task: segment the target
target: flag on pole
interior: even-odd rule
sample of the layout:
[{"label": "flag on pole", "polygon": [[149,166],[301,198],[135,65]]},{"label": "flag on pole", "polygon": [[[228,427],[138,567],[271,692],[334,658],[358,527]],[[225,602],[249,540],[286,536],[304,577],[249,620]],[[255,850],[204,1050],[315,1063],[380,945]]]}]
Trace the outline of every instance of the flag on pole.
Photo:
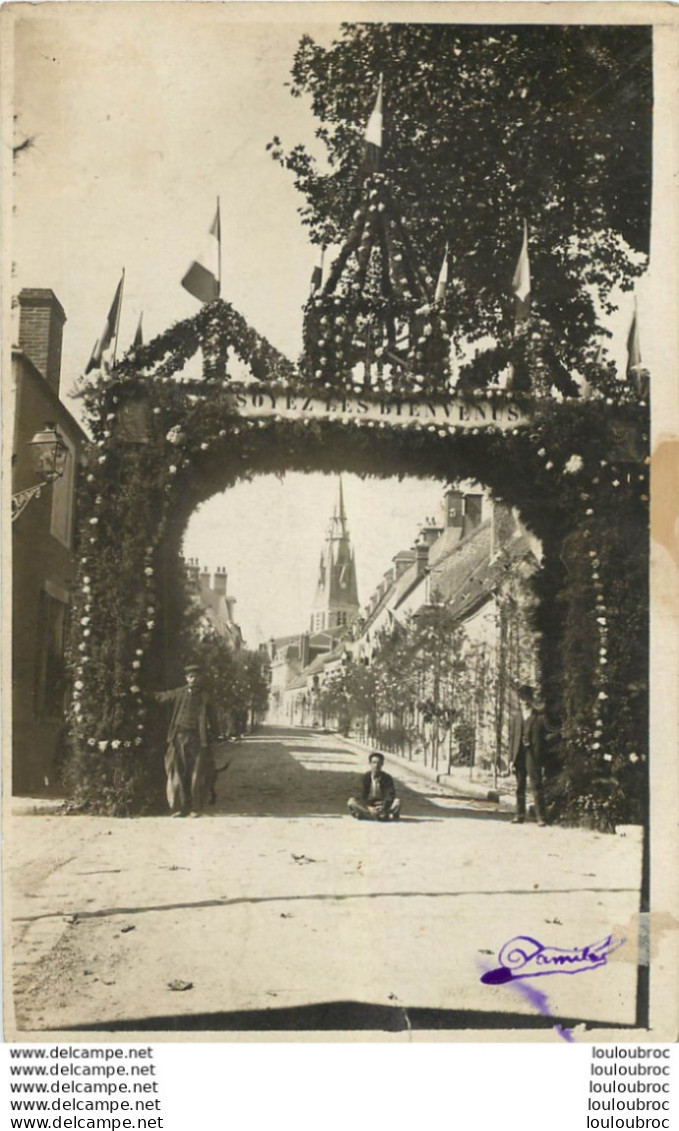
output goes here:
[{"label": "flag on pole", "polygon": [[445,251],[436,286],[434,301],[437,303],[445,301],[448,278],[448,244],[446,243]]},{"label": "flag on pole", "polygon": [[143,311],[139,317],[138,323],[132,345],[136,349],[144,345],[143,338],[142,322],[143,316]]},{"label": "flag on pole", "polygon": [[215,216],[209,230],[210,239],[206,248],[191,264],[181,281],[181,285],[194,297],[205,304],[220,297],[221,271],[221,230],[220,209],[218,200]]},{"label": "flag on pole", "polygon": [[627,343],[627,367],[626,372],[628,378],[634,379],[642,363],[640,346],[636,301],[635,301],[634,310],[632,320],[628,334]]},{"label": "flag on pole", "polygon": [[313,270],[311,279],[310,292],[312,296],[321,288],[322,282],[322,270],[320,266],[316,266]]},{"label": "flag on pole", "polygon": [[383,77],[380,73],[375,104],[367,124],[364,137],[365,149],[365,165],[368,172],[376,172],[379,167],[382,148],[383,116]]},{"label": "flag on pole", "polygon": [[314,267],[311,278],[310,291],[311,296],[321,289],[323,278],[323,268],[325,248],[321,248],[321,255],[320,264]]},{"label": "flag on pole", "polygon": [[101,368],[103,355],[110,350],[113,339],[117,337],[121,309],[124,280],[124,272],[123,270],[116,292],[101,333],[94,346],[86,368],[85,373]]},{"label": "flag on pole", "polygon": [[531,289],[530,266],[528,252],[528,238],[527,223],[524,219],[523,232],[523,241],[512,282],[512,288],[516,298],[515,316],[517,321],[527,318],[529,311],[529,297]]}]

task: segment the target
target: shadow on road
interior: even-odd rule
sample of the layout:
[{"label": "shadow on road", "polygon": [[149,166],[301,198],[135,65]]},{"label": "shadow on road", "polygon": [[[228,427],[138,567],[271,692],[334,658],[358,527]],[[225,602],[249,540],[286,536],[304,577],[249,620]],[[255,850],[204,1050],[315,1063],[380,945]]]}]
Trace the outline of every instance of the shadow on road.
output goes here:
[{"label": "shadow on road", "polygon": [[[357,764],[355,756],[344,747],[321,743],[313,732],[278,727],[271,733],[266,731],[224,747],[215,752],[219,771],[216,790],[217,800],[212,812],[221,815],[293,817],[314,815],[345,816],[347,799],[360,792],[362,775],[369,767]],[[402,804],[402,821],[443,820],[463,816],[468,819],[511,820],[511,814],[480,808],[470,808],[469,800],[447,798],[445,807],[401,783],[394,774]]]},{"label": "shadow on road", "polygon": [[[503,1012],[440,1009],[423,1007],[388,1006],[362,1002],[340,1001],[281,1008],[206,1013],[193,1015],[170,1015],[73,1025],[59,1031],[126,1032],[201,1032],[240,1031],[244,1032],[327,1031],[374,1031],[391,1032],[459,1030],[556,1029],[563,1031],[584,1024],[590,1029],[613,1028],[613,1022],[594,1022],[586,1019]],[[634,1028],[615,1021],[614,1028]]]}]

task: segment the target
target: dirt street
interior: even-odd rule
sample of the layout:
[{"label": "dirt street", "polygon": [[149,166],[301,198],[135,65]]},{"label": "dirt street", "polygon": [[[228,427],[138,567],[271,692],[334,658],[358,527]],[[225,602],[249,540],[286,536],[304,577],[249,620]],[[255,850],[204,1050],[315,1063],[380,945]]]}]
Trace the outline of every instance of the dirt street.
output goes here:
[{"label": "dirt street", "polygon": [[[635,1025],[637,933],[641,855],[640,830],[611,837],[581,830],[515,825],[491,803],[456,797],[426,782],[399,782],[403,820],[386,824],[354,821],[346,813],[346,798],[355,791],[366,760],[333,735],[268,726],[253,737],[219,748],[218,804],[202,820],[132,819],[18,815],[7,821],[9,900],[14,934],[14,996],[19,1036],[57,1031],[144,1032],[379,1029],[400,1032],[437,1029],[545,1027],[583,1023],[605,1026]],[[564,973],[501,985],[482,985],[480,975],[497,965],[498,950],[512,937],[526,934],[546,945],[568,948],[599,942],[611,933],[627,939],[604,966],[572,977]]]}]

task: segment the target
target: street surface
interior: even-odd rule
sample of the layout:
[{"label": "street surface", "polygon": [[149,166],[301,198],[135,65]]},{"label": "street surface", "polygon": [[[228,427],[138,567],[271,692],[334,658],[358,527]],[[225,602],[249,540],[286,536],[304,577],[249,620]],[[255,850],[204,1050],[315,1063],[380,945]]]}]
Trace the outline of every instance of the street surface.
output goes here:
[{"label": "street surface", "polygon": [[[589,831],[513,825],[494,803],[455,797],[435,785],[409,777],[387,762],[404,803],[402,821],[384,824],[351,820],[345,807],[368,760],[335,736],[308,730],[265,727],[254,736],[218,748],[218,804],[201,820],[156,817],[128,820],[50,815],[13,816],[6,824],[14,966],[17,1033],[70,1030],[144,1031],[379,1028],[392,1030],[539,1027],[584,1023],[633,1026],[636,1018],[637,934],[641,856],[640,829],[609,837]],[[547,945],[568,948],[599,942],[612,932],[627,940],[600,969],[494,985],[481,984],[480,974],[497,966],[499,948],[515,935],[528,935]]]}]

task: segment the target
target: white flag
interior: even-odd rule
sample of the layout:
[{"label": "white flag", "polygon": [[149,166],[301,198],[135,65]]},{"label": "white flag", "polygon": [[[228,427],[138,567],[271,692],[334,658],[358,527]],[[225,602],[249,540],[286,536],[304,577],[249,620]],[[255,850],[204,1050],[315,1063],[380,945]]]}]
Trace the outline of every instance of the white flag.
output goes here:
[{"label": "white flag", "polygon": [[528,242],[527,223],[524,219],[524,227],[522,247],[513,277],[512,286],[514,293],[521,304],[526,308],[531,289],[530,266],[528,252]]},{"label": "white flag", "polygon": [[372,112],[368,121],[365,133],[365,141],[368,145],[372,145],[380,149],[382,148],[383,106],[383,76],[380,74],[375,104]]},{"label": "white flag", "polygon": [[444,256],[437,282],[435,293],[435,302],[444,302],[446,295],[446,291],[448,279],[448,244],[446,244]]}]

